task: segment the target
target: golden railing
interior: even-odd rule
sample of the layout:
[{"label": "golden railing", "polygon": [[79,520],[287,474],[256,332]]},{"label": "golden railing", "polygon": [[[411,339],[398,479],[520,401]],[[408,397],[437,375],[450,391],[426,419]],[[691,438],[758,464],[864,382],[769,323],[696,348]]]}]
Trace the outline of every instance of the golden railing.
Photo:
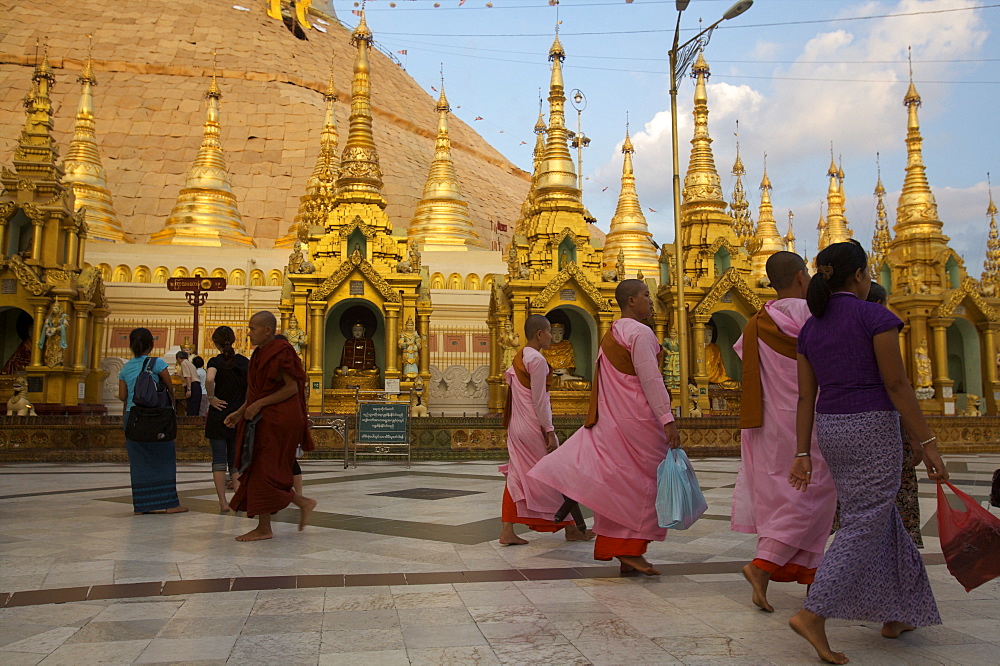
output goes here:
[{"label": "golden railing", "polygon": [[[130,333],[135,327],[146,327],[153,333],[154,341],[153,355],[161,355],[171,348],[191,340],[193,316],[156,319],[137,317],[118,317],[112,316],[107,319],[104,352],[105,357],[131,358],[132,354],[128,342]],[[218,326],[227,325],[233,329],[236,337],[234,348],[239,353],[249,356],[251,350],[247,334],[247,323],[251,313],[243,306],[209,306],[200,310],[198,354],[207,360],[218,353],[211,341],[211,335]]]}]

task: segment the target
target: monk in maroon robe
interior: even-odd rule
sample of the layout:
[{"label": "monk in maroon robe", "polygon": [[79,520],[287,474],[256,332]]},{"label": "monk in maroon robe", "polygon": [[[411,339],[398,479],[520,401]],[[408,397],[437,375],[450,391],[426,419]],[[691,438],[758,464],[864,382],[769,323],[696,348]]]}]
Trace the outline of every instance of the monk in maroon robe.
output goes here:
[{"label": "monk in maroon robe", "polygon": [[308,452],[315,448],[309,429],[305,395],[306,375],[297,354],[288,340],[275,338],[276,320],[272,313],[263,311],[253,315],[249,323],[250,343],[256,346],[249,363],[247,396],[242,407],[225,418],[225,425],[237,428],[237,443],[243,443],[249,421],[260,415],[256,424],[250,461],[244,460],[244,446],[237,447],[235,465],[242,470],[238,488],[229,505],[234,511],[247,511],[248,517],[258,516],[258,527],[236,538],[239,542],[272,539],[271,515],[293,503],[301,509],[299,528],[301,532],[317,502],[293,491],[293,470],[297,446]]}]

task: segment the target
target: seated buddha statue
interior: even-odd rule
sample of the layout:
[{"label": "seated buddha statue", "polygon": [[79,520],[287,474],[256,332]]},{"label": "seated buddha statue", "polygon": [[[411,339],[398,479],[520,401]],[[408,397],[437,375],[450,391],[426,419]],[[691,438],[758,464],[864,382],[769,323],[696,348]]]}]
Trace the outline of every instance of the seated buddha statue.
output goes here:
[{"label": "seated buddha statue", "polygon": [[708,327],[705,332],[705,361],[709,384],[715,384],[727,389],[736,389],[740,387],[740,383],[734,380],[729,377],[725,368],[720,347],[712,340],[715,336],[715,331],[714,327]]},{"label": "seated buddha statue", "polygon": [[352,337],[346,340],[343,347],[340,363],[335,372],[337,376],[349,375],[378,376],[379,370],[375,361],[375,346],[373,340],[366,336],[366,331],[364,325],[356,322],[352,328]]},{"label": "seated buddha statue", "polygon": [[554,323],[551,327],[551,341],[550,346],[541,352],[551,367],[556,378],[556,384],[554,388],[565,390],[586,390],[590,388],[590,382],[579,376],[574,374],[576,367],[575,354],[572,344],[565,336],[565,326],[561,323]]}]

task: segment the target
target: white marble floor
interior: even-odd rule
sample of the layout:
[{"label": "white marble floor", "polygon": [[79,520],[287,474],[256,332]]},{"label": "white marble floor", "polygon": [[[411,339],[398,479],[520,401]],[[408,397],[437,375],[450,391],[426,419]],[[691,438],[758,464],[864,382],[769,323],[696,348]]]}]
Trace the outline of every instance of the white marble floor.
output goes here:
[{"label": "white marble floor", "polygon": [[[648,556],[654,562],[674,565],[660,578],[616,578],[595,567],[590,543],[566,543],[560,535],[528,534],[529,546],[503,547],[496,542],[502,481],[494,463],[419,463],[408,470],[396,464],[369,464],[347,471],[332,463],[305,463],[306,493],[321,502],[314,524],[299,534],[292,522],[277,522],[275,540],[244,545],[232,539],[255,521],[217,513],[206,464],[181,464],[177,486],[191,513],[171,516],[131,516],[127,465],[0,465],[0,591],[5,608],[0,608],[0,663],[320,663],[351,664],[550,663],[554,664],[717,663],[819,663],[807,645],[787,628],[787,619],[800,605],[805,589],[795,584],[773,584],[769,599],[777,610],[772,616],[756,610],[737,567],[752,557],[754,537],[729,531],[728,515],[737,460],[707,459],[693,461],[710,505],[709,514],[687,532],[671,532],[664,543],[652,543]],[[853,663],[995,664],[1000,641],[1000,579],[966,593],[941,563],[934,517],[934,486],[920,483],[928,569],[945,625],[913,632],[894,642],[880,638],[876,624],[830,621],[833,647],[847,651]],[[983,501],[1000,455],[951,456],[956,484]],[[424,488],[472,493],[433,501],[380,494]],[[200,584],[244,591],[171,594],[169,585]],[[153,596],[121,598],[132,583],[147,583]],[[82,599],[55,604],[27,594]],[[251,589],[295,586],[300,589]]]}]

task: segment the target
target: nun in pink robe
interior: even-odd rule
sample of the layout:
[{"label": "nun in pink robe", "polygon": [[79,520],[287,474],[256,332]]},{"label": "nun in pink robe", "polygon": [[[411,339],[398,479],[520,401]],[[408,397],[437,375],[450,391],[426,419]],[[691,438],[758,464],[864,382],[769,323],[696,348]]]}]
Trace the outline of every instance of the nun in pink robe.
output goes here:
[{"label": "nun in pink robe", "polygon": [[660,346],[652,329],[635,319],[623,318],[613,322],[608,334],[630,357],[636,374],[626,374],[615,368],[604,350],[609,340],[602,342],[597,361],[596,384],[598,421],[591,427],[581,428],[558,449],[541,460],[527,476],[541,482],[594,510],[595,559],[608,560],[618,556],[642,556],[649,541],[664,541],[667,530],[659,526],[655,505],[657,490],[656,470],[669,451],[663,426],[674,420],[658,361]]},{"label": "nun in pink robe", "polygon": [[[547,455],[545,433],[554,431],[547,385],[551,370],[544,356],[534,348],[525,346],[505,373],[504,378],[509,387],[510,405],[510,416],[507,428],[509,463],[497,467],[507,478],[502,513],[503,522],[524,524],[539,532],[554,532],[573,524],[571,522],[553,523],[552,518],[565,500],[557,490],[528,478],[528,472]],[[526,374],[530,387],[524,387],[521,373]]]},{"label": "nun in pink robe", "polygon": [[[811,447],[812,477],[808,490],[802,493],[789,484],[788,477],[796,451],[797,360],[778,353],[758,337],[758,348],[763,414],[762,427],[741,430],[741,462],[734,490],[731,524],[732,531],[758,534],[757,550],[753,565],[771,574],[770,580],[811,584],[832,527],[837,497],[831,474],[819,450],[814,433]],[[781,333],[795,338],[810,314],[806,301],[797,297],[768,301],[764,308]],[[733,347],[743,359],[745,344],[742,336]],[[753,387],[744,386],[744,392]]]}]

